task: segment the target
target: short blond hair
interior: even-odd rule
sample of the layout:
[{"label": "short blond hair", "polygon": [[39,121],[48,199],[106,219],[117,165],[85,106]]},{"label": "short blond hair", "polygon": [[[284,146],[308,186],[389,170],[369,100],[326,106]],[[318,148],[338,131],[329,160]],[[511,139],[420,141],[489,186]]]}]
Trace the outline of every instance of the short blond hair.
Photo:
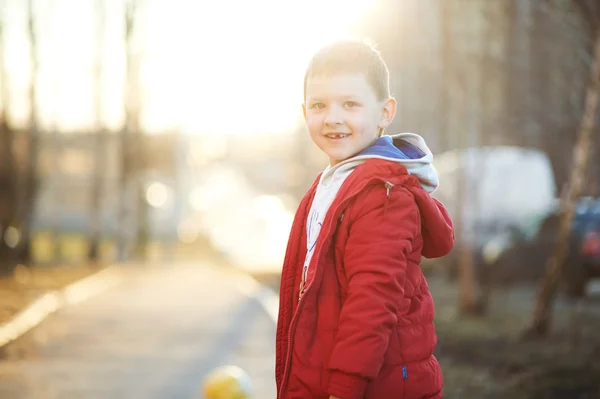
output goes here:
[{"label": "short blond hair", "polygon": [[314,54],[307,68],[304,79],[304,98],[306,101],[306,88],[308,79],[315,76],[332,75],[342,73],[363,73],[374,91],[379,101],[385,100],[391,97],[389,79],[389,70],[379,51],[372,44],[362,41],[346,40],[348,41],[339,41],[322,48]]}]

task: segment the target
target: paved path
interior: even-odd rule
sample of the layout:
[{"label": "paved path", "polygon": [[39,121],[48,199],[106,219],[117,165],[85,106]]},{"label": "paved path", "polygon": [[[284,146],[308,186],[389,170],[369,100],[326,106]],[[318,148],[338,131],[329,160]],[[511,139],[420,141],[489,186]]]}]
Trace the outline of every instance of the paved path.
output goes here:
[{"label": "paved path", "polygon": [[200,398],[200,384],[207,372],[218,365],[233,364],[243,367],[254,381],[255,399],[275,398],[274,373],[274,346],[275,324],[252,295],[257,293],[255,288],[237,279],[233,273],[201,265],[189,266],[180,265],[128,270],[124,283],[78,305],[65,309],[50,317],[31,334],[34,350],[19,359],[0,360],[0,399],[176,399]]}]

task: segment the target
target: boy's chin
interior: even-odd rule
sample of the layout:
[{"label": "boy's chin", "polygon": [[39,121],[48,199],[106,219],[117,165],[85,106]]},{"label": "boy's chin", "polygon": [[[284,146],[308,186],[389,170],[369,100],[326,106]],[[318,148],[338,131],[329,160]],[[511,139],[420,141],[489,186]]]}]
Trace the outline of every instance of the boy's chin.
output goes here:
[{"label": "boy's chin", "polygon": [[326,151],[326,155],[327,155],[331,165],[339,163],[349,159],[355,156],[364,150],[361,148],[346,148],[345,151]]},{"label": "boy's chin", "polygon": [[352,155],[336,155],[334,156],[329,156],[329,162],[330,166],[335,166],[335,165],[344,161],[352,157]]}]

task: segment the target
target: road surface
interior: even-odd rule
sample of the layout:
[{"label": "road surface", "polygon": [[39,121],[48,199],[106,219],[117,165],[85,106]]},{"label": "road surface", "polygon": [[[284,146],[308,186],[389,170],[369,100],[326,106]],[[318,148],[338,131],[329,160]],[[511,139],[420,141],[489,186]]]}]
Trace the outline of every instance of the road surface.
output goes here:
[{"label": "road surface", "polygon": [[275,398],[274,371],[274,348],[275,324],[253,296],[253,287],[242,287],[233,273],[207,265],[159,266],[129,269],[125,274],[124,282],[106,292],[52,315],[24,339],[30,348],[25,355],[0,360],[0,399],[178,399],[201,398],[200,387],[202,379],[212,368],[226,364],[235,364],[245,369],[254,381],[255,399]]}]

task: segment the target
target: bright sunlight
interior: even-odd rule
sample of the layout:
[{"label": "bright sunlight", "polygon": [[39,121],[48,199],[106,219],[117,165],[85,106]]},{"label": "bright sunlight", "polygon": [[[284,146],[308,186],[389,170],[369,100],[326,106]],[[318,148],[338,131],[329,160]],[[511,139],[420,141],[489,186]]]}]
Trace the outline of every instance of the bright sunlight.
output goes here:
[{"label": "bright sunlight", "polygon": [[[184,1],[180,0],[150,0],[140,2],[138,24],[143,40],[134,38],[136,53],[139,58],[141,86],[139,90],[142,128],[149,134],[176,129],[192,134],[231,134],[280,133],[296,126],[301,117],[302,85],[303,73],[311,54],[326,43],[351,35],[350,25],[372,6],[373,0],[309,0],[298,2],[275,0]],[[93,78],[95,58],[94,47],[95,34],[92,2],[76,2],[78,15],[87,6],[89,19],[79,18],[77,26],[70,22],[73,9],[64,5],[55,9],[50,22],[43,27],[47,33],[38,45],[42,53],[54,43],[53,62],[40,66],[40,73],[44,78],[39,90],[40,117],[43,125],[53,125],[67,131],[82,131],[94,126]],[[112,16],[123,13],[113,2],[105,9],[108,14],[103,57],[102,118],[104,125],[117,129],[122,122],[122,83],[124,78],[122,37],[124,28]],[[14,76],[23,75],[19,82],[27,82],[29,63],[27,47],[21,46],[6,50],[19,53],[10,69]],[[15,121],[26,122],[28,113],[27,102],[15,100],[11,112]],[[23,87],[14,87],[22,92]]]},{"label": "bright sunlight", "polygon": [[[194,3],[184,22],[176,21],[187,33],[172,25],[154,33],[157,37],[151,42],[158,44],[151,52],[152,67],[145,78],[150,84],[160,80],[165,71],[171,71],[171,80],[166,85],[174,89],[167,96],[161,95],[161,87],[152,88],[152,102],[147,111],[149,128],[160,123],[155,117],[168,121],[178,120],[185,131],[192,133],[228,134],[233,133],[274,133],[294,127],[300,116],[303,71],[312,52],[328,42],[348,36],[350,24],[369,8],[371,1],[313,0],[301,2],[286,2],[279,0],[200,2]],[[165,14],[172,4],[162,3],[162,7],[155,7],[156,18]],[[187,35],[186,45],[180,47],[172,45]],[[173,58],[178,59],[179,72],[172,69]],[[172,58],[162,56],[166,51]]]}]

